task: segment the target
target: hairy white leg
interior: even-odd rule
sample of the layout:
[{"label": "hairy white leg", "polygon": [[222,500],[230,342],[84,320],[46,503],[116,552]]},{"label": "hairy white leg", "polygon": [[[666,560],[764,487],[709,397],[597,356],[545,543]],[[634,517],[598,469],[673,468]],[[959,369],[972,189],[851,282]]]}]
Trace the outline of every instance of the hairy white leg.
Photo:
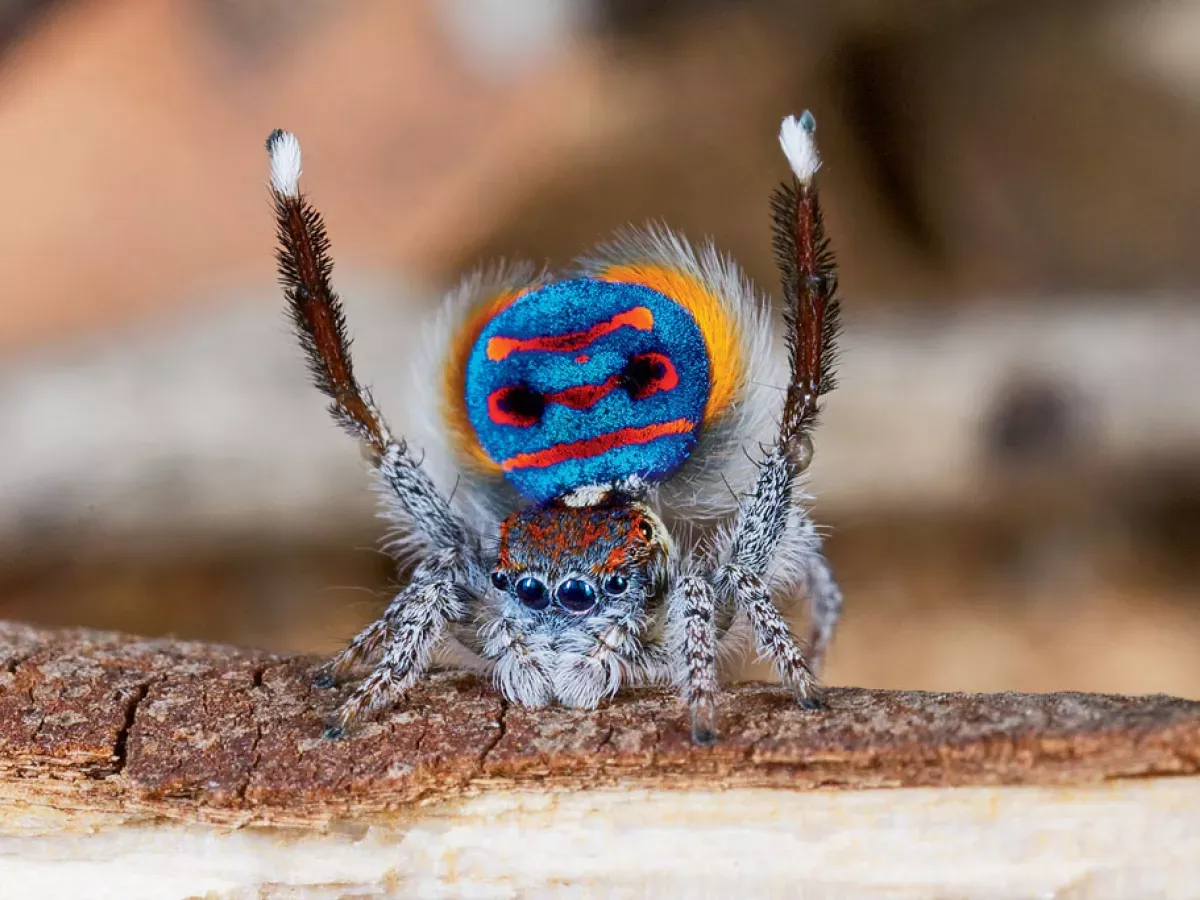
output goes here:
[{"label": "hairy white leg", "polygon": [[797,587],[804,592],[807,605],[809,628],[803,648],[811,671],[819,675],[842,610],[842,594],[823,553],[821,538],[813,521],[802,504],[795,502],[773,564],[763,579],[776,592]]},{"label": "hairy white leg", "polygon": [[397,613],[422,585],[440,581],[461,584],[471,584],[471,556],[454,549],[445,549],[431,554],[414,569],[410,582],[393,600],[383,614],[360,631],[345,649],[319,669],[314,679],[314,685],[321,688],[331,687],[350,672],[358,664],[378,659],[396,641],[395,626]]},{"label": "hairy white leg", "polygon": [[805,560],[806,572],[805,580],[811,621],[811,625],[807,644],[809,668],[817,675],[821,673],[831,640],[841,615],[843,604],[843,595],[822,552],[815,548]]},{"label": "hairy white leg", "polygon": [[313,680],[314,686],[321,688],[331,687],[346,676],[352,669],[361,663],[378,659],[386,647],[394,641],[394,631],[391,620],[382,615],[363,629],[355,636],[347,647],[319,669]]},{"label": "hairy white leg", "polygon": [[551,677],[554,655],[551,636],[542,633],[527,634],[520,622],[502,615],[498,615],[487,621],[479,631],[481,655],[492,663],[492,679],[497,688],[506,699],[525,706],[537,708],[549,705],[553,698]]},{"label": "hairy white leg", "polygon": [[336,712],[334,722],[327,731],[327,737],[340,737],[347,728],[364,717],[396,704],[428,669],[433,648],[444,634],[448,620],[461,621],[467,614],[459,584],[449,580],[436,580],[412,584],[398,595],[384,615],[390,625],[392,637],[378,666],[355,690]]},{"label": "hairy white leg", "polygon": [[676,675],[683,697],[691,712],[692,739],[698,744],[709,745],[716,740],[716,708],[718,691],[717,670],[717,633],[715,619],[715,594],[711,585],[701,576],[685,575],[678,580],[668,599],[668,629],[671,653],[678,662]]},{"label": "hairy white leg", "polygon": [[749,613],[760,651],[771,657],[783,679],[807,705],[819,703],[816,668],[804,655],[771,597],[765,580],[789,523],[802,532],[804,574],[813,623],[813,647],[820,665],[841,611],[842,596],[820,550],[819,538],[809,516],[793,503],[796,463],[778,443],[768,454],[761,467],[754,491],[743,503],[730,541],[726,564],[721,569],[717,582],[728,587],[735,602]]},{"label": "hairy white leg", "polygon": [[384,506],[384,515],[398,527],[416,535],[422,543],[434,551],[456,550],[460,558],[482,564],[478,536],[452,508],[418,460],[414,459],[403,442],[389,441],[378,463],[379,476],[389,491]]},{"label": "hairy white leg", "polygon": [[818,708],[820,704],[820,687],[787,623],[772,600],[769,589],[762,579],[750,571],[731,564],[718,570],[715,579],[717,583],[731,592],[738,607],[746,612],[754,631],[756,644],[760,655],[771,659],[782,681],[797,697],[806,708]]},{"label": "hairy white leg", "polygon": [[753,492],[742,501],[731,538],[728,563],[764,578],[773,560],[793,510],[794,481],[797,475],[794,464],[783,447],[777,444],[768,454],[761,465]]}]

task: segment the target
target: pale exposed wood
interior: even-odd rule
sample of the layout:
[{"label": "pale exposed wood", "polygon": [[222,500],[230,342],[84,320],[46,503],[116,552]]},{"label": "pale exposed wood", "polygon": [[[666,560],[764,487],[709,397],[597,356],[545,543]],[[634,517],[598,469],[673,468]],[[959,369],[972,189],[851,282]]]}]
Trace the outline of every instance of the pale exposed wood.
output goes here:
[{"label": "pale exposed wood", "polygon": [[339,821],[324,829],[222,828],[164,822],[110,821],[100,827],[89,814],[22,815],[23,831],[0,819],[0,863],[7,897],[137,900],[198,896],[223,900],[367,897],[794,897],[824,900],[851,898],[987,898],[1067,897],[1071,900],[1195,897],[1200,871],[1200,780],[1132,780],[1085,788],[957,788],[798,793],[757,789],[688,792],[589,790],[565,794],[518,792],[486,795],[428,809],[415,820]]},{"label": "pale exposed wood", "polygon": [[1188,896],[1200,870],[1200,703],[1162,696],[933,694],[834,688],[827,711],[806,714],[776,687],[743,684],[725,695],[719,745],[700,749],[689,742],[685,715],[667,691],[634,691],[596,712],[513,708],[470,677],[440,674],[415,691],[408,706],[340,742],[321,739],[321,717],[337,703],[338,692],[310,688],[311,661],[216,646],[0,624],[0,867],[22,896],[329,896],[478,891],[483,897],[601,887],[620,896],[659,891],[767,892],[803,882],[812,896],[1024,896],[1071,889],[1071,897]]}]

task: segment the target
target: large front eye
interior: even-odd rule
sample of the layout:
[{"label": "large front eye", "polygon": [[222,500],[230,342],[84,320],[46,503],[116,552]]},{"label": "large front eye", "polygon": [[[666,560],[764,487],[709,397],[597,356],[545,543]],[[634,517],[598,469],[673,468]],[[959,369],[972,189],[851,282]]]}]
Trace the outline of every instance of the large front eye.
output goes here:
[{"label": "large front eye", "polygon": [[603,586],[604,592],[610,596],[618,596],[624,594],[628,588],[629,582],[626,576],[619,574],[612,574],[604,581]]},{"label": "large front eye", "polygon": [[597,600],[595,588],[588,582],[582,579],[570,578],[560,583],[556,591],[556,599],[563,608],[573,613],[580,614],[588,612],[596,605]]},{"label": "large front eye", "polygon": [[550,603],[547,589],[544,583],[538,579],[531,576],[524,576],[516,583],[516,592],[518,597],[524,605],[534,610],[544,610]]}]

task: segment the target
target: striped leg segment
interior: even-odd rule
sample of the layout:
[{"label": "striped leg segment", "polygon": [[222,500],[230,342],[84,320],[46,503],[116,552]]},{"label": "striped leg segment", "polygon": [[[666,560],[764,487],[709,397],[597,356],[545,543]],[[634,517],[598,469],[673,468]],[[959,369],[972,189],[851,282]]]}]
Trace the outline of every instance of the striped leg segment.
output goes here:
[{"label": "striped leg segment", "polygon": [[678,668],[683,697],[691,712],[693,741],[702,745],[710,745],[716,741],[716,711],[718,690],[717,671],[717,636],[715,620],[716,597],[711,585],[703,577],[688,575],[680,578],[667,601],[673,654],[684,663]]},{"label": "striped leg segment", "polygon": [[791,689],[805,708],[815,709],[821,706],[821,692],[817,680],[785,621],[771,598],[769,590],[763,580],[753,573],[735,566],[726,566],[717,572],[717,583],[728,586],[739,608],[745,611],[752,625],[759,654],[772,661],[784,685]]},{"label": "striped leg segment", "polygon": [[433,649],[444,634],[448,620],[461,621],[467,615],[459,587],[454,581],[443,580],[414,583],[399,594],[384,615],[392,635],[381,662],[340,707],[326,732],[328,738],[341,737],[348,728],[369,715],[391,707],[401,700],[414,683],[427,671]]}]

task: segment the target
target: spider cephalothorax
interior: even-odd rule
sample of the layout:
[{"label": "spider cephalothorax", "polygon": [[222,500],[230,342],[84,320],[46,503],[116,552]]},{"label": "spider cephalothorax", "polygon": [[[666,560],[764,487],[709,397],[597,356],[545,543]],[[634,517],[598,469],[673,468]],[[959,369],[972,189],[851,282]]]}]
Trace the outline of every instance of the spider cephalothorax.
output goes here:
[{"label": "spider cephalothorax", "polygon": [[626,658],[632,650],[640,666],[649,665],[650,659],[633,645],[659,628],[669,546],[665,530],[649,507],[617,497],[598,504],[574,507],[559,503],[535,505],[512,514],[501,524],[496,565],[488,576],[498,608],[525,633],[526,653],[536,654],[538,678],[518,673],[508,678],[503,667],[495,673],[502,690],[515,701],[536,707],[553,701],[572,706],[592,707],[601,697],[614,693],[630,672]]},{"label": "spider cephalothorax", "polygon": [[[280,277],[312,372],[339,422],[362,441],[385,486],[386,514],[421,552],[410,580],[379,620],[367,627],[319,676],[329,682],[367,659],[376,665],[341,708],[329,734],[340,734],[362,716],[395,704],[429,666],[434,649],[447,644],[491,677],[507,699],[530,706],[558,703],[589,709],[627,684],[671,680],[691,708],[694,738],[705,743],[715,736],[717,650],[737,632],[748,632],[804,705],[820,701],[815,675],[840,612],[841,600],[796,483],[810,460],[820,397],[832,388],[832,360],[837,329],[836,278],[818,207],[813,119],[786,118],[779,138],[794,174],[772,199],[775,248],[782,275],[789,368],[781,391],[772,385],[771,329],[765,303],[732,262],[661,229],[627,232],[557,280],[520,266],[471,276],[449,301],[443,327],[429,330],[431,399],[440,426],[430,440],[457,464],[453,490],[446,494],[386,422],[354,375],[342,309],[330,283],[332,265],[321,219],[299,191],[300,153],[294,136],[276,131],[268,140],[278,231]],[[779,611],[778,600],[798,586],[807,592],[812,616],[808,659]],[[730,486],[749,477],[755,482],[744,495]]]},{"label": "spider cephalothorax", "polygon": [[664,530],[650,509],[638,503],[617,502],[577,507],[555,504],[532,506],[509,516],[501,525],[497,563],[490,576],[492,587],[532,611],[575,617],[596,612],[598,605],[632,595],[645,597],[655,593],[668,552]]}]

